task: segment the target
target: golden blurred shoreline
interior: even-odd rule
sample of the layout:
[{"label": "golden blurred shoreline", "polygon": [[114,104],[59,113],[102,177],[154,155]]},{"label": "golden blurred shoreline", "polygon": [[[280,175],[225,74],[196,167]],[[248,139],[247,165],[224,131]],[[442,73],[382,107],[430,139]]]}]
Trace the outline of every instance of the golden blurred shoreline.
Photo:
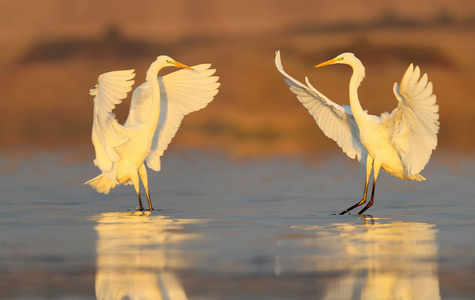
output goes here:
[{"label": "golden blurred shoreline", "polygon": [[[209,1],[215,10],[212,15],[225,26],[212,30],[212,21],[194,17],[196,28],[179,20],[169,24],[170,34],[152,38],[146,33],[132,37],[140,27],[127,18],[121,26],[116,23],[97,24],[87,17],[83,17],[84,31],[77,31],[82,19],[76,16],[69,25],[67,17],[71,12],[63,3],[63,18],[56,21],[59,27],[54,27],[51,19],[43,25],[43,36],[35,35],[32,28],[13,27],[9,32],[3,24],[0,32],[18,36],[16,42],[0,39],[0,47],[5,50],[0,56],[0,126],[1,152],[29,146],[45,149],[90,145],[92,117],[92,97],[87,93],[95,84],[99,74],[112,70],[136,68],[137,84],[143,80],[145,71],[158,54],[166,54],[188,65],[211,62],[221,81],[220,93],[206,109],[187,116],[170,147],[224,151],[234,156],[308,155],[320,151],[339,151],[338,146],[324,135],[306,110],[288,89],[273,63],[275,50],[281,50],[283,63],[288,73],[300,81],[307,75],[315,87],[337,103],[348,104],[348,86],[351,70],[342,66],[325,68],[317,71],[312,66],[345,51],[353,51],[365,63],[367,76],[359,90],[363,107],[377,115],[395,108],[397,103],[392,92],[393,82],[399,81],[410,63],[418,64],[433,83],[439,106],[441,127],[438,148],[451,149],[472,154],[474,147],[472,117],[475,113],[472,86],[475,81],[474,36],[475,30],[474,3],[461,1],[466,6],[465,13],[460,8],[443,12],[441,2],[422,1],[421,18],[405,17],[396,9],[390,13],[379,6],[368,10],[366,20],[363,11],[358,10],[356,20],[343,19],[345,15],[327,16],[327,20],[312,20],[310,12],[301,21],[294,9],[288,12],[274,8],[266,16],[260,29],[257,14],[250,24],[240,26],[239,17],[231,15],[227,24],[219,12],[231,14],[234,5],[226,8],[214,1]],[[138,19],[137,11],[121,3],[116,14]],[[120,121],[125,121],[130,102],[125,101],[115,111]],[[39,11],[50,16],[57,1],[48,1]],[[185,15],[192,15],[196,5],[187,6],[186,2],[178,1],[175,8],[187,8]],[[159,32],[160,20],[152,24],[139,23],[150,31]],[[255,7],[263,9],[272,7],[271,1],[258,1]],[[311,11],[319,4],[304,1]],[[19,25],[22,21],[9,18],[13,25]],[[138,5],[149,5],[151,1],[140,1]],[[85,3],[76,5],[87,11]]]}]

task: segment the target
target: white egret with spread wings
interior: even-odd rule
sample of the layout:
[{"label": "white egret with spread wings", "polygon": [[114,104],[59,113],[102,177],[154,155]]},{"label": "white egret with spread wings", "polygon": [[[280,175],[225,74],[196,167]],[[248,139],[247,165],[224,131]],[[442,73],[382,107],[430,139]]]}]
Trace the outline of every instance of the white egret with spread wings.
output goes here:
[{"label": "white egret with spread wings", "polygon": [[[140,211],[144,209],[141,201],[139,183],[140,176],[145,189],[149,206],[149,210],[153,210],[149,192],[147,174],[145,164],[155,172],[161,169],[160,158],[176,133],[184,116],[191,112],[202,109],[211,101],[218,92],[219,85],[217,76],[212,76],[216,71],[210,68],[211,64],[203,64],[190,67],[177,62],[168,56],[158,56],[149,68],[146,74],[146,81],[135,89],[132,96],[129,114],[124,124],[119,124],[112,112],[115,106],[127,97],[127,93],[131,91],[135,75],[134,70],[113,71],[100,75],[95,88],[90,90],[90,94],[94,97],[94,110],[92,134],[92,140],[95,150],[96,158],[93,163],[102,171],[100,175],[86,182],[99,192],[108,194],[111,189],[120,184],[133,184],[137,193]],[[174,66],[184,69],[157,78],[158,73],[163,67]]]},{"label": "white egret with spread wings", "polygon": [[377,178],[381,168],[390,174],[403,180],[413,180],[420,181],[425,179],[420,173],[428,162],[432,152],[436,148],[439,125],[438,105],[436,103],[436,97],[433,93],[433,87],[426,74],[421,77],[419,67],[410,65],[402,78],[401,85],[394,84],[393,90],[399,105],[390,113],[384,113],[379,117],[368,114],[360,105],[357,90],[365,75],[365,69],[360,60],[351,53],[344,53],[315,67],[320,67],[333,64],[346,64],[352,67],[353,71],[349,86],[349,98],[350,106],[341,106],[332,101],[312,86],[306,77],[306,85],[289,76],[284,70],[282,65],[279,51],[277,51],[275,61],[277,68],[285,77],[285,81],[301,103],[306,107],[326,136],[334,140],[351,159],[355,158],[366,167],[366,175],[363,199],[339,214],[344,214],[366,202],[369,177],[373,170],[373,184],[371,197],[368,203],[358,214],[361,214],[373,205],[374,192]]}]

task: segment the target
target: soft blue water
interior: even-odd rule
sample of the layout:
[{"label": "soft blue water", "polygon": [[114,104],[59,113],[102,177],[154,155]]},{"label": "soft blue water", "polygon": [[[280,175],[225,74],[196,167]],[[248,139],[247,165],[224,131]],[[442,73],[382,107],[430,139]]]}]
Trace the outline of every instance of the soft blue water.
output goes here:
[{"label": "soft blue water", "polygon": [[98,194],[82,183],[98,174],[92,162],[74,160],[69,150],[15,159],[11,154],[0,158],[1,181],[0,236],[0,299],[96,299],[214,299],[473,299],[475,273],[475,160],[462,156],[447,162],[450,151],[437,151],[423,173],[427,182],[405,182],[382,173],[378,179],[375,203],[366,217],[354,215],[332,216],[361,198],[364,176],[363,168],[339,154],[314,154],[319,161],[287,158],[232,160],[221,154],[195,152],[167,153],[162,162],[162,173],[148,173],[154,207],[162,209],[149,215],[135,215],[136,197],[132,186],[120,186],[107,195]]}]

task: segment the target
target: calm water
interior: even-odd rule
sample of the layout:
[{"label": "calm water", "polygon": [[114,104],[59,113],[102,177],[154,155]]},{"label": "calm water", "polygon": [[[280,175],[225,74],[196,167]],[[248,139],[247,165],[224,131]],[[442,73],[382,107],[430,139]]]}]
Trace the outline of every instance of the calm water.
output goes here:
[{"label": "calm water", "polygon": [[363,169],[343,155],[316,154],[322,161],[316,162],[299,159],[278,159],[233,161],[222,155],[191,152],[167,154],[162,162],[163,172],[148,175],[154,207],[163,209],[149,214],[135,213],[136,197],[132,186],[118,187],[108,195],[98,194],[82,183],[98,174],[92,162],[70,160],[71,152],[44,153],[16,161],[7,154],[0,159],[1,180],[0,235],[0,299],[475,299],[475,159],[461,157],[447,162],[450,152],[437,151],[423,173],[427,182],[404,182],[382,173],[378,179],[375,204],[365,217],[354,215],[332,216],[360,199],[364,177]]}]

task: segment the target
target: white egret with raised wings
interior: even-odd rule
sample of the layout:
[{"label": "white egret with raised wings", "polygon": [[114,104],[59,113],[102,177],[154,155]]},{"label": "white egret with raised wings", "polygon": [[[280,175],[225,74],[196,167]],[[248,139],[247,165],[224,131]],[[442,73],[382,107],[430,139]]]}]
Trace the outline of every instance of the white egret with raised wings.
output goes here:
[{"label": "white egret with raised wings", "polygon": [[371,198],[367,204],[359,213],[360,215],[373,205],[374,194],[377,178],[381,168],[388,173],[403,180],[413,180],[420,181],[425,179],[420,173],[428,162],[432,152],[436,148],[439,125],[438,105],[436,103],[436,97],[433,93],[433,86],[425,73],[421,78],[419,67],[410,65],[402,78],[401,85],[394,84],[393,90],[399,105],[390,113],[384,113],[379,117],[368,114],[360,105],[357,90],[365,75],[365,68],[359,59],[352,53],[344,53],[330,60],[315,66],[316,68],[333,64],[346,64],[352,67],[353,71],[349,86],[349,98],[350,106],[336,104],[312,86],[306,76],[306,85],[289,76],[284,70],[282,65],[279,51],[277,51],[275,61],[277,68],[285,77],[285,81],[301,103],[307,108],[325,135],[334,140],[351,159],[355,158],[366,167],[366,175],[363,199],[339,214],[344,214],[366,202],[369,177],[373,170],[373,182]]},{"label": "white egret with raised wings", "polygon": [[[139,209],[143,210],[138,179],[141,178],[148,200],[149,210],[153,210],[148,185],[147,173],[145,164],[155,172],[161,169],[160,158],[176,133],[184,116],[191,112],[202,109],[211,101],[218,92],[219,85],[217,76],[212,76],[216,71],[210,68],[211,64],[202,64],[190,67],[180,63],[167,56],[158,56],[149,68],[146,74],[146,81],[135,89],[132,96],[129,114],[124,124],[119,124],[112,112],[115,106],[127,97],[127,93],[131,91],[135,75],[134,70],[112,71],[99,76],[96,87],[90,90],[90,95],[94,96],[94,110],[92,134],[92,140],[95,150],[96,158],[93,163],[102,171],[100,175],[86,182],[99,192],[108,194],[111,189],[120,184],[133,184],[138,195]],[[158,73],[163,67],[175,66],[183,69],[157,78]]]}]

